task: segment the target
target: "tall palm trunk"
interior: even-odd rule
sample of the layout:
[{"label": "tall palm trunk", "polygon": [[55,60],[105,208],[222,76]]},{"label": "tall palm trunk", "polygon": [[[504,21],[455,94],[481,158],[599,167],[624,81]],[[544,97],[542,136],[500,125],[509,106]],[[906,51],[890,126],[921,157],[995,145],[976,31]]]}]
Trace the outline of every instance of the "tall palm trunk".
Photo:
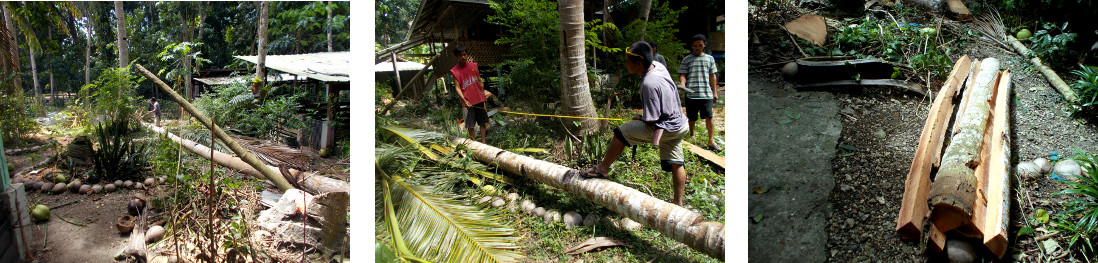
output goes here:
[{"label": "tall palm trunk", "polygon": [[39,84],[37,76],[36,64],[35,55],[35,51],[32,45],[28,45],[28,47],[32,72],[32,80],[34,93],[36,104],[38,99],[39,101],[40,95]]},{"label": "tall palm trunk", "polygon": [[[18,57],[18,44],[12,21],[13,14],[7,2],[0,2],[0,7],[2,7],[4,23],[8,34],[3,41],[8,41],[9,47],[6,52],[12,59],[11,63],[10,73],[16,73],[20,71],[20,67]],[[7,94],[22,94],[21,79],[20,74],[14,74],[12,86],[7,92]]]},{"label": "tall palm trunk", "polygon": [[331,1],[327,1],[327,7],[326,5],[327,15],[327,27],[326,25],[327,33],[327,44],[328,52],[333,52],[333,40],[331,26],[332,28],[332,9],[331,7],[332,3]]},{"label": "tall palm trunk", "polygon": [[86,36],[85,54],[84,73],[84,86],[90,84],[90,66],[92,38],[92,33],[94,30],[94,22],[90,16],[86,16],[87,21],[88,20]]},{"label": "tall palm trunk", "polygon": [[[192,101],[194,98],[193,84],[190,80],[191,71],[192,69],[191,65],[190,52],[188,51],[184,53],[183,64],[183,75],[181,80],[184,82],[184,88],[185,98]],[[184,1],[183,6],[180,10],[180,17],[182,21],[183,31],[183,42],[187,43],[191,42],[193,28],[188,15],[187,14],[187,3]]]},{"label": "tall palm trunk", "polygon": [[119,67],[125,67],[129,64],[128,41],[126,36],[127,32],[125,25],[125,15],[122,1],[114,1],[115,9],[115,13],[117,28],[118,56]]},{"label": "tall palm trunk", "polygon": [[718,222],[704,221],[702,215],[609,180],[597,179],[584,179],[578,175],[578,171],[560,165],[516,154],[474,141],[458,137],[454,142],[468,147],[476,159],[483,162],[495,164],[502,169],[563,190],[603,206],[685,244],[698,251],[718,259],[724,259],[724,225]]},{"label": "tall palm trunk", "polygon": [[265,84],[267,72],[265,66],[265,62],[267,39],[269,6],[269,2],[265,1],[261,1],[259,4],[259,18],[257,34],[257,51],[257,57],[256,76],[261,82]]},{"label": "tall palm trunk", "polygon": [[[590,93],[585,62],[585,35],[583,15],[583,0],[561,0],[558,5],[562,40],[560,49],[561,57],[561,78],[562,114],[568,116],[597,117]],[[594,119],[565,119],[569,129],[585,134],[592,133],[598,129],[598,122]],[[580,121],[580,126],[572,127],[571,121]]]},{"label": "tall palm trunk", "polygon": [[650,13],[652,2],[652,0],[643,0],[641,9],[640,14],[644,21],[646,22],[642,28],[641,41],[645,41],[645,34],[647,26],[647,22],[649,21]]}]

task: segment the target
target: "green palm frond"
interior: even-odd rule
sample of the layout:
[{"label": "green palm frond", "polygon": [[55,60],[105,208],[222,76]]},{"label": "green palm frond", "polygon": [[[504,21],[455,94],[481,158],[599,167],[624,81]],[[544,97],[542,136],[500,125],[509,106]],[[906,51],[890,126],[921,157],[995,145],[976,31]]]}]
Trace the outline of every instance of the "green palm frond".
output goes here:
[{"label": "green palm frond", "polygon": [[421,186],[394,178],[392,193],[397,210],[397,218],[404,233],[403,237],[415,253],[429,260],[444,262],[516,262],[522,258],[515,243],[518,239],[514,234],[514,230],[503,225],[487,214],[474,207],[466,205],[455,195],[431,191]]},{"label": "green palm frond", "polygon": [[[425,142],[437,140],[445,138],[445,135],[438,133],[422,130],[393,126],[385,126],[384,129],[401,138],[411,146],[414,147],[427,158],[438,163],[466,171],[484,178],[488,178],[510,185],[514,185],[514,180],[497,174],[486,171],[488,167],[481,165],[461,164],[450,161],[445,158],[426,146],[421,145]],[[469,177],[469,181],[477,185],[482,185],[483,183],[479,178]],[[445,147],[435,145],[439,152],[448,153],[449,149]]]}]

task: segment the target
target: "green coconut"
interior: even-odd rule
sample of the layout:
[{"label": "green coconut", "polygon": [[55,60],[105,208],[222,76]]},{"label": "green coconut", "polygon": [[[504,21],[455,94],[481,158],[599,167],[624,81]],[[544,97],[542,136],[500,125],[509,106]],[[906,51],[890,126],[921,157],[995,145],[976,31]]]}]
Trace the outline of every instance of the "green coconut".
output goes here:
[{"label": "green coconut", "polygon": [[329,155],[329,153],[328,149],[321,149],[319,152],[320,157],[325,158],[327,158]]},{"label": "green coconut", "polygon": [[1029,38],[1032,37],[1032,33],[1027,29],[1022,29],[1017,32],[1016,37],[1019,40],[1024,40]]},{"label": "green coconut", "polygon": [[67,181],[67,179],[65,175],[61,173],[58,173],[54,178],[54,182],[57,183],[63,183]]},{"label": "green coconut", "polygon": [[32,216],[35,221],[41,221],[48,220],[50,216],[50,211],[49,207],[41,204],[35,206],[32,210]]},{"label": "green coconut", "polygon": [[495,195],[496,191],[497,191],[495,187],[492,185],[484,185],[481,189],[484,194],[489,195]]},{"label": "green coconut", "polygon": [[919,32],[921,35],[928,36],[934,36],[936,33],[936,29],[928,27],[926,27],[921,29],[920,28]]}]

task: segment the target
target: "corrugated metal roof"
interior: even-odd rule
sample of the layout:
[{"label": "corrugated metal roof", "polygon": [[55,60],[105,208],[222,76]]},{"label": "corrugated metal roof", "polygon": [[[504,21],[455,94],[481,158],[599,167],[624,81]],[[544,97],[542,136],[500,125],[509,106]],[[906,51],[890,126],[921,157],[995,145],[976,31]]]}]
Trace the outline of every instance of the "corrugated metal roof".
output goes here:
[{"label": "corrugated metal roof", "polygon": [[[397,67],[399,71],[418,71],[423,69],[426,65],[414,62],[402,61],[397,61]],[[374,67],[374,72],[393,72],[393,63],[390,61],[376,63]]]},{"label": "corrugated metal roof", "polygon": [[[349,51],[342,52],[328,52],[288,55],[266,55],[265,62],[266,67],[288,73],[314,79],[325,82],[350,82],[349,71],[350,73],[350,60],[352,57]],[[233,57],[254,63],[257,63],[257,56],[235,56]]]},{"label": "corrugated metal roof", "polygon": [[[239,82],[249,82],[255,75],[239,75],[237,76],[209,77],[203,78],[194,78],[194,80],[198,81],[206,85],[222,85]],[[267,82],[289,81],[294,79],[294,74],[281,74],[277,75],[267,75]]]}]

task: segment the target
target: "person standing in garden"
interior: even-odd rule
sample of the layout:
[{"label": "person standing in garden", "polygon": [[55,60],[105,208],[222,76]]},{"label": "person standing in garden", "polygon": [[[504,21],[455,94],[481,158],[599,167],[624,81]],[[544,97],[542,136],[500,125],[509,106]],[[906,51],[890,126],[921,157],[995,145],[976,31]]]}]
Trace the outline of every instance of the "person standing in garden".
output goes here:
[{"label": "person standing in garden", "polygon": [[642,104],[642,115],[633,117],[631,121],[624,123],[613,130],[613,136],[604,157],[597,165],[581,175],[586,178],[606,178],[612,165],[622,153],[625,147],[645,143],[651,143],[659,147],[661,169],[672,173],[674,192],[673,203],[681,206],[687,178],[684,166],[684,157],[681,143],[688,130],[685,126],[686,117],[683,113],[674,81],[665,66],[658,63],[653,63],[653,51],[646,42],[638,41],[626,49],[626,68],[629,74],[635,74],[641,77],[640,91]]},{"label": "person standing in garden", "polygon": [[657,53],[658,51],[658,46],[656,42],[648,42],[652,49],[653,57],[653,61],[659,62],[660,63],[665,67],[669,66],[668,65],[666,60],[665,57]]},{"label": "person standing in garden", "polygon": [[466,109],[464,123],[468,131],[470,138],[475,139],[475,125],[479,125],[481,138],[481,143],[486,143],[486,136],[488,128],[488,116],[485,106],[485,92],[476,63],[468,61],[468,56],[466,49],[463,45],[456,45],[453,50],[455,56],[460,61],[449,71],[453,76],[456,90],[462,103],[462,107]]},{"label": "person standing in garden", "polygon": [[160,126],[161,116],[161,112],[159,103],[158,103],[156,98],[150,98],[151,110],[147,113],[152,113],[155,121],[155,125],[159,127]]},{"label": "person standing in garden", "polygon": [[690,129],[690,136],[693,136],[696,122],[699,117],[705,120],[708,133],[708,148],[717,151],[721,150],[716,144],[714,138],[714,125],[712,120],[713,110],[713,104],[718,100],[717,89],[717,79],[716,74],[718,70],[715,60],[711,55],[703,53],[707,43],[706,36],[699,34],[692,37],[691,46],[692,52],[683,58],[679,66],[680,86],[685,87],[686,99],[685,105]]}]

